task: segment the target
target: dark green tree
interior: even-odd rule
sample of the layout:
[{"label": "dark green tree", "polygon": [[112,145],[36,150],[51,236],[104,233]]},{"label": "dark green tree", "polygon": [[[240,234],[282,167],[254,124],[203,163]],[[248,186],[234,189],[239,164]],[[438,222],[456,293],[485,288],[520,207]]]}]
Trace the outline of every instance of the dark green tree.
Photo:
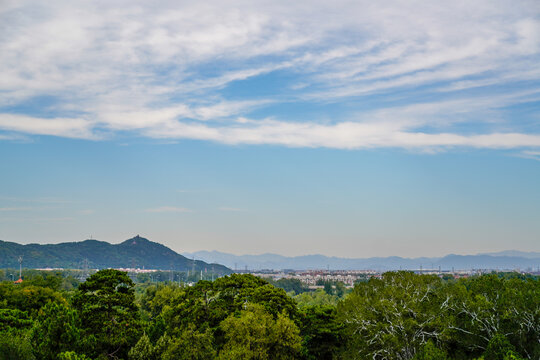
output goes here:
[{"label": "dark green tree", "polygon": [[301,334],[303,338],[303,350],[305,358],[311,360],[332,360],[339,352],[343,342],[343,324],[337,318],[337,311],[335,306],[327,305],[319,305],[315,306],[308,306],[301,309],[300,317],[301,319]]},{"label": "dark green tree", "polygon": [[487,347],[483,355],[484,360],[499,360],[508,357],[512,356],[516,357],[520,356],[516,352],[515,348],[504,335],[500,334],[496,334],[489,342]]},{"label": "dark green tree", "polygon": [[44,360],[55,360],[60,352],[75,350],[81,339],[80,332],[80,321],[77,312],[60,303],[49,303],[40,310],[37,320],[33,329],[31,338],[34,345],[33,350],[37,358]]},{"label": "dark green tree", "polygon": [[0,331],[6,331],[14,329],[20,330],[30,328],[33,324],[33,322],[26,311],[21,311],[17,309],[0,309]]},{"label": "dark green tree", "polygon": [[126,358],[129,350],[138,340],[141,327],[138,309],[136,305],[132,280],[124,272],[111,269],[105,269],[97,272],[80,285],[73,299],[73,304],[78,311],[81,319],[85,342],[84,346],[86,355],[93,357],[103,356],[108,357]]},{"label": "dark green tree", "polygon": [[32,352],[32,347],[28,332],[12,330],[0,332],[0,360],[36,360]]},{"label": "dark green tree", "polygon": [[334,289],[331,282],[327,281],[328,282],[324,282],[324,291],[329,295],[334,295]]}]

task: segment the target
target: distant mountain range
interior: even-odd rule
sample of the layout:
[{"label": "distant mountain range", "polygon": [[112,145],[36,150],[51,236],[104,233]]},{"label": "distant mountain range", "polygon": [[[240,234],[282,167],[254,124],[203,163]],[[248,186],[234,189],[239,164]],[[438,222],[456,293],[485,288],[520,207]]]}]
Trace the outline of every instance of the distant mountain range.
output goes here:
[{"label": "distant mountain range", "polygon": [[183,253],[186,257],[204,261],[221,263],[232,269],[244,270],[246,267],[251,270],[274,269],[292,269],[297,270],[316,269],[351,270],[368,269],[386,271],[404,269],[433,269],[450,270],[489,269],[510,270],[519,269],[524,270],[530,268],[537,270],[540,265],[540,253],[531,253],[515,251],[507,251],[496,253],[472,255],[449,255],[442,257],[434,257],[406,258],[394,256],[390,257],[352,258],[329,257],[322,255],[312,255],[289,257],[273,254],[249,255],[236,255],[214,251],[199,251],[192,253]]},{"label": "distant mountain range", "polygon": [[19,268],[18,257],[23,255],[23,268],[67,268],[76,269],[81,268],[83,261],[87,258],[89,268],[142,268],[151,269],[185,271],[194,269],[196,271],[212,271],[216,273],[225,274],[231,273],[230,269],[222,265],[209,263],[199,260],[194,262],[163,245],[138,236],[127,240],[119,244],[111,244],[107,242],[95,240],[87,240],[79,242],[71,242],[56,244],[33,244],[23,245],[12,242],[0,241],[0,268]]}]

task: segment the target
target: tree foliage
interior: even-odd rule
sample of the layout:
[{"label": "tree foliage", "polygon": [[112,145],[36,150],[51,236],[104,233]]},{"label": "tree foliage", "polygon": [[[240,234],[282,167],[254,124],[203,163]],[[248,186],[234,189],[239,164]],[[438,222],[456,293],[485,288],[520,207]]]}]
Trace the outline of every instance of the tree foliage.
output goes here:
[{"label": "tree foliage", "polygon": [[300,353],[301,345],[301,338],[299,334],[299,330],[293,321],[283,314],[278,314],[275,319],[262,305],[251,304],[237,316],[231,315],[221,323],[221,328],[225,334],[226,342],[224,347],[220,354],[220,359],[244,359],[248,360],[253,359],[261,360],[272,359],[281,360],[296,359]]},{"label": "tree foliage", "polygon": [[125,358],[130,348],[137,342],[140,332],[140,325],[137,306],[136,307],[132,280],[124,272],[110,269],[97,272],[80,285],[73,299],[73,304],[78,311],[81,319],[83,331],[87,344],[85,344],[86,352],[94,356],[103,356]]},{"label": "tree foliage", "polygon": [[478,360],[535,360],[540,358],[540,285],[538,277],[499,273],[456,280],[449,277],[418,275],[408,272],[393,272],[357,284],[352,292],[340,288],[339,283],[332,283],[332,296],[322,289],[307,291],[293,297],[263,279],[248,275],[232,275],[213,281],[200,281],[193,285],[143,283],[136,287],[126,273],[111,269],[99,271],[71,290],[57,274],[42,274],[37,271],[29,272],[28,280],[19,285],[0,281],[0,360],[89,360],[250,359],[288,359],[311,360],[317,359]]},{"label": "tree foliage", "polygon": [[34,352],[39,359],[46,360],[55,360],[59,353],[71,350],[81,342],[80,320],[76,311],[68,307],[62,303],[49,303],[41,309],[35,323],[32,333],[32,342],[34,345]]}]

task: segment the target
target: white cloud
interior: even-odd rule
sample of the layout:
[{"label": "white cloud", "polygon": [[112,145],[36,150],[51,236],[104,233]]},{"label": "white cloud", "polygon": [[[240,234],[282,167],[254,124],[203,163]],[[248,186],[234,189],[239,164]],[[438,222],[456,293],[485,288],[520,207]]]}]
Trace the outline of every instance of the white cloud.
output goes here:
[{"label": "white cloud", "polygon": [[384,147],[415,148],[450,147],[469,147],[499,149],[506,149],[528,147],[540,147],[540,135],[532,135],[517,133],[495,133],[476,135],[462,135],[450,133],[433,133],[413,132],[396,130],[393,124],[383,124],[344,122],[333,125],[327,125],[308,123],[296,123],[272,121],[267,121],[253,127],[231,127],[216,129],[203,124],[193,124],[177,123],[173,126],[165,130],[157,129],[149,131],[148,135],[153,137],[178,138],[185,138],[214,141],[229,144],[255,144],[280,145],[292,147],[323,147],[341,149],[354,149]]},{"label": "white cloud", "polygon": [[93,134],[91,129],[92,125],[90,121],[80,118],[42,118],[6,113],[0,113],[0,129],[10,131],[17,131],[30,134],[47,135],[51,135],[72,138],[97,139],[97,135]]},{"label": "white cloud", "polygon": [[244,212],[245,210],[240,208],[230,207],[219,207],[218,210],[226,212]]},{"label": "white cloud", "polygon": [[0,207],[0,212],[8,212],[19,211],[23,211],[32,210],[32,208],[26,207]]},{"label": "white cloud", "polygon": [[535,160],[540,161],[540,151],[535,151],[525,150],[521,152],[516,156],[528,159],[532,159]]},{"label": "white cloud", "polygon": [[192,210],[186,208],[170,206],[160,206],[162,207],[152,208],[147,209],[144,211],[151,213],[173,213],[188,212],[192,212]]},{"label": "white cloud", "polygon": [[[376,147],[475,147],[498,148],[538,147],[538,135],[522,130],[518,119],[501,115],[503,106],[538,101],[534,94],[540,90],[540,9],[535,1],[524,0],[494,4],[489,1],[459,2],[392,1],[388,2],[354,1],[302,1],[283,3],[273,1],[193,2],[164,1],[158,6],[145,2],[75,3],[63,0],[43,2],[29,1],[6,1],[0,9],[0,129],[11,134],[0,134],[0,140],[12,139],[12,133],[46,135],[97,140],[121,131],[163,139],[195,139],[232,144],[265,144],[352,149]],[[285,72],[291,77],[262,98],[248,94],[239,97],[225,91],[229,85],[275,72]],[[292,118],[278,114],[280,104],[294,107],[299,103],[299,109],[325,102],[331,109],[318,118],[301,113]],[[37,97],[45,99],[42,105],[32,104],[33,112],[14,114],[10,107],[23,108]],[[335,113],[331,105],[346,103],[349,113]],[[523,94],[517,85],[527,80],[530,94]],[[492,92],[463,93],[478,88],[495,88]],[[493,124],[475,132],[477,123]],[[264,115],[252,116],[253,110],[264,110]],[[455,128],[455,124],[467,124],[470,129]],[[408,105],[397,107],[392,101]]]},{"label": "white cloud", "polygon": [[62,204],[72,203],[75,201],[56,198],[50,197],[28,198],[23,198],[7,196],[0,196],[0,200],[11,202],[35,203]]}]

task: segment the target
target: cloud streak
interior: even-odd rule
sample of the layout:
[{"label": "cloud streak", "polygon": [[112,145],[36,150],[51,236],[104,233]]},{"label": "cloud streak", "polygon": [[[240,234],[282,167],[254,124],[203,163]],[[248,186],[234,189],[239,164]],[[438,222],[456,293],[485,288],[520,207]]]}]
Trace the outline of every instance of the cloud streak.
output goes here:
[{"label": "cloud streak", "polygon": [[431,149],[461,147],[498,149],[529,148],[531,152],[539,147],[540,126],[526,127],[525,123],[537,124],[539,119],[516,112],[516,106],[538,104],[540,91],[540,10],[535,1],[502,2],[495,5],[488,1],[446,3],[343,1],[331,4],[321,1],[278,3],[271,1],[198,2],[163,2],[157,7],[144,2],[75,4],[67,1],[36,2],[31,0],[5,3],[0,11],[0,138],[3,142],[25,134],[96,140],[113,139],[117,131],[161,139],[191,139],[229,144],[261,144],[296,147],[323,147],[346,149],[387,147]]},{"label": "cloud streak", "polygon": [[192,212],[192,210],[186,208],[171,206],[160,206],[162,207],[150,208],[145,210],[146,212],[151,213],[181,213]]}]

